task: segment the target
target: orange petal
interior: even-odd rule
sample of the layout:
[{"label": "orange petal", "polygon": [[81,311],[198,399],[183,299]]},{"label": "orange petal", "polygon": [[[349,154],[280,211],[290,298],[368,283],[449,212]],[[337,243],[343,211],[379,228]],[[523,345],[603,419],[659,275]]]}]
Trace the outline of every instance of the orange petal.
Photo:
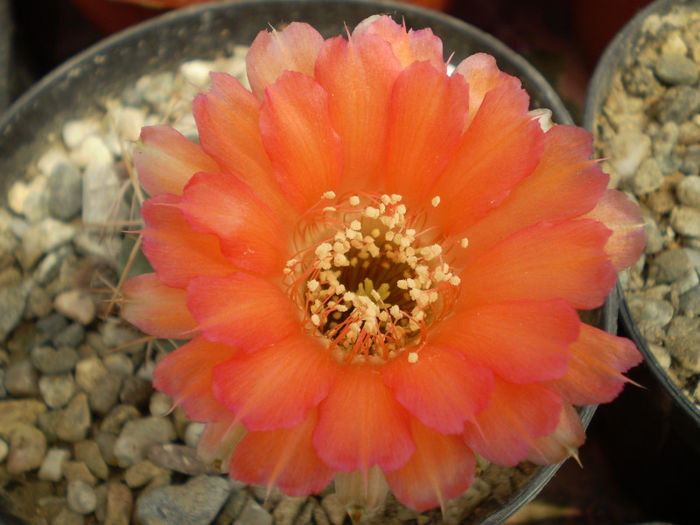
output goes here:
[{"label": "orange petal", "polygon": [[469,86],[470,97],[469,104],[469,112],[467,120],[467,124],[471,123],[479,108],[487,92],[492,90],[502,85],[507,85],[512,89],[518,89],[521,85],[520,80],[499,70],[494,57],[485,53],[475,53],[462,61],[456,68],[454,73],[463,76]]},{"label": "orange petal", "polygon": [[458,497],[467,490],[474,478],[476,461],[473,452],[467,447],[459,436],[443,435],[423,425],[417,419],[411,419],[412,436],[416,444],[416,451],[401,469],[385,473],[388,484],[397,499],[407,506],[418,511],[428,510],[439,505],[444,508],[445,501]]},{"label": "orange petal", "polygon": [[180,202],[180,198],[170,194],[162,194],[145,201],[140,211],[146,225],[143,233],[143,251],[162,282],[169,286],[185,288],[191,279],[199,275],[224,276],[232,273],[236,270],[227,259],[222,255],[218,238],[212,235],[195,232],[184,219],[181,212],[176,207]]},{"label": "orange petal", "polygon": [[447,76],[426,62],[417,62],[406,68],[398,77],[393,89],[390,106],[385,167],[387,191],[402,194],[409,204],[425,203],[427,192],[447,164],[462,135],[468,104],[468,90],[462,76]]},{"label": "orange petal", "polygon": [[379,36],[390,44],[394,54],[400,61],[403,69],[418,61],[427,61],[434,67],[441,71],[445,71],[445,65],[443,59],[443,49],[441,39],[434,35],[431,29],[427,28],[415,31],[411,29],[407,31],[405,25],[398,25],[389,15],[367,17],[353,30],[352,37],[354,39],[370,34],[375,34]]},{"label": "orange petal", "polygon": [[446,169],[432,192],[441,197],[441,203],[437,209],[444,231],[450,233],[460,232],[502,202],[517,183],[533,171],[541,159],[544,149],[544,135],[538,123],[528,115],[529,97],[525,91],[507,84],[488,91],[474,119],[465,132]]},{"label": "orange petal", "polygon": [[529,455],[528,459],[533,462],[539,464],[552,464],[560,462],[571,456],[577,457],[579,448],[585,441],[586,436],[579,416],[575,409],[569,404],[563,403],[558,425],[553,433],[547,436],[540,437],[534,440],[534,445]]},{"label": "orange petal", "polygon": [[387,364],[382,371],[384,381],[393,391],[396,398],[407,410],[424,424],[437,431],[446,434],[456,434],[461,432],[466,420],[474,420],[474,414],[484,409],[488,405],[494,377],[490,370],[467,362],[458,353],[446,348],[427,346],[418,351],[418,360],[412,364],[408,359],[409,351],[405,352]]},{"label": "orange petal", "polygon": [[271,430],[296,426],[304,420],[309,409],[314,407],[327,396],[337,371],[337,365],[327,350],[314,339],[305,335],[295,335],[252,354],[241,353],[216,367],[213,372],[213,391],[216,398],[235,414],[235,422],[241,421],[250,431]]},{"label": "orange petal", "polygon": [[579,338],[568,347],[572,355],[565,375],[558,380],[549,382],[548,386],[559,393],[567,401],[580,406],[610,402],[619,394],[628,380],[621,374],[641,362],[642,357],[632,342],[627,339],[615,336],[598,329],[582,323]]},{"label": "orange petal", "polygon": [[313,448],[311,435],[318,418],[316,409],[311,409],[303,422],[292,428],[258,432],[249,432],[238,445],[231,459],[230,466],[230,475],[235,479],[250,484],[267,486],[268,492],[274,486],[280,487],[281,491],[290,496],[304,497],[310,494],[322,491],[332,480],[334,473],[318,457]]},{"label": "orange petal", "polygon": [[215,234],[220,240],[221,250],[226,258],[239,268],[262,275],[279,274],[285,263],[289,237],[275,213],[257,199],[245,184],[227,174],[198,173],[186,186],[179,207],[187,221],[198,231]]},{"label": "orange petal", "polygon": [[[233,175],[251,188],[257,197],[282,215],[291,209],[283,196],[275,179],[271,163],[263,147],[259,126],[259,118],[260,102],[232,76],[221,73],[211,73],[212,87],[208,93],[198,95],[194,100],[193,111],[198,126],[200,145],[222,167],[225,172]],[[210,172],[219,170],[202,170]]]},{"label": "orange petal", "polygon": [[615,190],[608,190],[603,195],[595,208],[584,217],[602,222],[612,233],[605,247],[617,271],[621,271],[635,263],[642,253],[646,243],[646,236],[640,207],[622,192]]},{"label": "orange petal", "polygon": [[545,302],[527,301],[481,305],[458,313],[436,326],[437,331],[432,342],[456,348],[472,363],[489,369],[509,382],[518,383],[529,383],[563,377],[566,371],[569,353],[566,347],[578,337],[580,323],[576,310],[563,300],[553,300]]},{"label": "orange petal", "polygon": [[464,305],[524,300],[543,301],[559,298],[566,299],[577,309],[588,309],[600,306],[615,283],[616,274],[603,249],[611,231],[599,223],[591,220],[574,220],[557,224],[543,223],[521,230],[482,254],[469,264],[461,276],[463,292],[458,300]]},{"label": "orange petal", "polygon": [[319,422],[313,434],[313,444],[319,456],[331,468],[348,472],[360,470],[366,474],[370,467],[377,465],[386,472],[402,467],[416,448],[410,434],[408,413],[398,404],[389,388],[382,382],[380,370],[376,366],[361,364],[350,364],[342,370],[328,396],[319,406]]},{"label": "orange petal", "polygon": [[198,337],[173,351],[158,362],[153,375],[153,384],[154,388],[172,397],[175,405],[181,405],[188,418],[198,421],[206,422],[218,419],[225,408],[214,399],[212,391],[212,369],[219,364],[228,360],[238,351],[232,347],[219,343],[213,343],[202,337]]},{"label": "orange petal", "polygon": [[315,80],[297,72],[285,72],[276,82],[267,88],[260,114],[260,127],[265,148],[272,161],[279,184],[287,198],[300,211],[304,211],[320,199],[324,192],[336,189],[342,172],[342,147],[338,136],[333,129],[330,121],[328,95]]},{"label": "orange petal", "polygon": [[186,306],[186,293],[183,289],[169,287],[163,284],[153,272],[133,277],[125,282],[122,289],[123,297],[121,308],[121,316],[129,322],[146,333],[161,338],[176,339],[190,338],[192,329],[196,328],[196,323]]},{"label": "orange petal", "polygon": [[343,181],[348,183],[347,191],[357,191],[363,188],[367,182],[380,180],[388,116],[389,100],[393,84],[400,70],[400,64],[393,54],[389,45],[376,35],[367,35],[360,38],[353,38],[348,42],[340,36],[326,41],[321,49],[316,66],[316,79],[329,95],[329,108],[332,124],[342,140],[343,150]]},{"label": "orange petal", "polygon": [[285,71],[294,71],[313,76],[315,63],[324,38],[309,24],[297,22],[292,22],[281,31],[273,29],[272,32],[261,31],[252,43],[247,55],[246,62],[248,79],[253,92],[258,99],[262,99],[266,88],[277,81]]},{"label": "orange petal", "polygon": [[212,277],[199,277],[192,280],[187,288],[187,305],[198,324],[198,328],[210,340],[224,343],[238,347],[247,352],[251,352],[281,340],[296,331],[300,331],[299,311],[286,294],[277,286],[264,279],[241,272],[224,278]]},{"label": "orange petal", "polygon": [[557,222],[578,216],[591,210],[605,191],[609,177],[601,171],[597,163],[588,160],[592,152],[592,136],[587,130],[573,126],[557,125],[545,134],[545,146],[542,159],[532,174],[516,185],[503,203],[463,233],[469,239],[469,248],[458,253],[458,264],[463,264],[516,231],[542,221]]},{"label": "orange petal", "polygon": [[537,384],[517,385],[497,380],[494,385],[491,402],[488,408],[477,415],[477,423],[465,423],[464,436],[467,443],[475,451],[490,461],[502,465],[513,466],[528,457],[530,449],[534,444],[536,438],[551,434],[558,424],[562,403],[560,397],[555,393]]},{"label": "orange petal", "polygon": [[140,183],[149,195],[153,196],[163,193],[181,194],[184,186],[193,174],[199,171],[218,171],[219,167],[200,147],[175,130],[167,126],[151,126],[142,128],[141,135],[141,142],[134,148],[133,161],[137,171]]}]

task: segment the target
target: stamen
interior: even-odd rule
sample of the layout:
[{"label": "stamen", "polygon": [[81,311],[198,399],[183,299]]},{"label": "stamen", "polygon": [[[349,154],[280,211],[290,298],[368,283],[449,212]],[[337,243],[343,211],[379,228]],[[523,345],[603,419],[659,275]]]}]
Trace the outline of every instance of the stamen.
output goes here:
[{"label": "stamen", "polygon": [[441,200],[440,196],[435,196],[431,201],[431,203],[433,207],[438,207],[438,204],[439,206]]}]

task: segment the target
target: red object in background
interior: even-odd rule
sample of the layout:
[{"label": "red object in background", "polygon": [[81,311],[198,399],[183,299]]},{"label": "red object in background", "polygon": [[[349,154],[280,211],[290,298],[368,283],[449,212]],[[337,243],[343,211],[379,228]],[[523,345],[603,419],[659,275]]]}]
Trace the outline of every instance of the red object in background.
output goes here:
[{"label": "red object in background", "polygon": [[[112,33],[156,15],[164,9],[183,6],[191,4],[209,2],[214,0],[70,0],[83,14],[89,20],[105,33]],[[407,2],[439,10],[446,10],[453,0],[403,0]]]}]

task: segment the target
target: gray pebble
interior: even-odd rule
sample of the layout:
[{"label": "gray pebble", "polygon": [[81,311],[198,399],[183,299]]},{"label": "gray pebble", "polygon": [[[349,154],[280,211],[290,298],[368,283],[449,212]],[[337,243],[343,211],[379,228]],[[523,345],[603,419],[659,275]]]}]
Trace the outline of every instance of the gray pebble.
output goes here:
[{"label": "gray pebble", "polygon": [[137,408],[131,405],[117,405],[109,412],[103,420],[100,426],[100,430],[115,434],[119,434],[124,424],[139,417],[140,414]]},{"label": "gray pebble", "polygon": [[658,299],[651,299],[642,295],[634,294],[629,294],[626,299],[631,313],[633,317],[638,323],[647,322],[659,327],[663,327],[671,321],[674,312],[673,307],[669,302]]},{"label": "gray pebble", "polygon": [[699,125],[692,121],[687,121],[680,125],[680,131],[678,141],[681,144],[689,144],[700,143],[700,125]]},{"label": "gray pebble", "polygon": [[61,408],[68,404],[75,392],[75,382],[71,373],[66,374],[46,375],[41,377],[38,382],[39,390],[44,401],[48,407],[54,409]]},{"label": "gray pebble", "polygon": [[123,377],[133,374],[134,370],[133,362],[123,353],[112,353],[104,356],[103,361],[104,365],[110,372]]},{"label": "gray pebble", "polygon": [[632,95],[643,97],[660,94],[662,88],[655,76],[651,68],[639,66],[628,69],[624,73],[622,79],[628,92]]},{"label": "gray pebble", "polygon": [[84,441],[75,444],[75,458],[84,462],[92,473],[97,477],[105,481],[109,476],[109,469],[101,454],[99,447],[95,441]]},{"label": "gray pebble", "polygon": [[220,471],[207,466],[198,458],[196,449],[185,445],[168,443],[160,445],[154,445],[149,448],[147,452],[147,457],[155,464],[166,469],[192,476],[202,474],[216,474]]},{"label": "gray pebble", "polygon": [[0,439],[0,463],[2,463],[7,457],[9,450],[9,446],[7,442],[3,439]]},{"label": "gray pebble", "polygon": [[114,452],[119,462],[120,466],[127,467],[144,458],[149,447],[156,444],[160,444],[170,442],[176,438],[175,430],[170,420],[166,418],[152,416],[130,421],[125,424],[120,433],[116,443]]},{"label": "gray pebble", "polygon": [[38,479],[46,481],[59,482],[63,477],[63,470],[65,462],[70,458],[70,450],[59,448],[51,448],[47,453],[41,464],[38,474]]},{"label": "gray pebble", "polygon": [[167,395],[161,392],[156,391],[151,394],[149,404],[149,411],[151,415],[156,416],[163,416],[167,415],[172,408],[173,404],[171,398]]},{"label": "gray pebble", "polygon": [[112,164],[104,164],[99,163],[89,165],[85,170],[83,183],[82,210],[82,219],[85,224],[102,225],[125,217],[126,206],[121,203],[121,185],[116,172]]},{"label": "gray pebble", "polygon": [[82,205],[82,179],[78,170],[71,164],[67,162],[60,162],[54,167],[48,179],[49,212],[56,218],[62,220],[69,220],[79,213]]},{"label": "gray pebble", "polygon": [[673,357],[692,373],[696,373],[700,372],[700,333],[697,329],[689,333],[672,338],[668,345],[669,350]]},{"label": "gray pebble", "polygon": [[680,54],[672,53],[661,54],[655,68],[656,73],[659,79],[668,84],[675,85],[679,84],[690,85],[696,81],[700,70],[694,61]]},{"label": "gray pebble", "polygon": [[87,434],[91,421],[90,408],[89,410],[87,395],[81,392],[74,396],[67,408],[61,410],[56,426],[56,433],[59,438],[65,441],[74,442],[84,440]]},{"label": "gray pebble", "polygon": [[82,525],[86,522],[83,516],[71,510],[67,507],[63,507],[57,515],[53,519],[51,522],[51,525]]},{"label": "gray pebble", "polygon": [[91,357],[80,361],[76,364],[76,381],[79,387],[87,393],[91,393],[101,387],[109,373],[99,357]]},{"label": "gray pebble", "polygon": [[114,447],[116,443],[117,437],[115,434],[103,431],[98,431],[95,436],[95,440],[100,450],[100,452],[106,463],[111,466],[118,466],[118,461],[114,453]]},{"label": "gray pebble", "polygon": [[47,445],[46,437],[39,429],[31,425],[21,423],[16,426],[10,437],[10,448],[6,464],[7,472],[14,475],[29,471],[38,468],[41,464],[45,456]]},{"label": "gray pebble", "polygon": [[700,208],[700,176],[694,175],[685,177],[676,185],[676,194],[680,202],[685,205],[695,208]]},{"label": "gray pebble", "polygon": [[[159,487],[143,494],[138,499],[136,505],[136,518],[144,525],[189,525],[195,523],[204,525],[212,523],[218,513],[223,506],[230,493],[230,487],[226,480],[220,477],[202,475],[191,479],[183,485]],[[263,524],[263,521],[242,521],[251,525]]]},{"label": "gray pebble", "polygon": [[679,299],[679,309],[682,314],[689,316],[695,316],[700,315],[700,286],[695,286],[681,295]]},{"label": "gray pebble", "polygon": [[52,339],[52,341],[56,348],[67,347],[76,348],[85,340],[85,330],[81,323],[74,322],[69,325]]},{"label": "gray pebble", "polygon": [[68,320],[58,313],[54,313],[42,318],[37,321],[36,326],[37,331],[46,336],[46,338],[50,340],[55,337],[68,326]]},{"label": "gray pebble", "polygon": [[77,148],[88,136],[99,133],[100,127],[98,121],[90,119],[73,119],[66,122],[62,128],[62,138],[64,143],[68,148],[73,149]]},{"label": "gray pebble", "polygon": [[57,277],[63,263],[66,258],[72,256],[72,249],[68,246],[62,246],[57,249],[47,254],[41,259],[34,272],[33,276],[37,283],[43,286],[47,286]]},{"label": "gray pebble", "polygon": [[634,175],[643,159],[647,157],[651,149],[651,140],[649,136],[638,131],[630,130],[625,130],[614,137],[611,152],[611,163],[616,172],[624,179],[626,179]]},{"label": "gray pebble", "polygon": [[85,325],[89,324],[94,319],[96,312],[96,308],[92,296],[87,292],[75,289],[63,292],[56,297],[54,301],[54,306],[57,311],[68,318],[79,322]]},{"label": "gray pebble", "polygon": [[3,312],[0,316],[0,340],[5,340],[12,331],[20,322],[24,311],[30,287],[22,283],[0,287],[0,312]]},{"label": "gray pebble", "polygon": [[97,499],[94,488],[82,480],[76,479],[70,481],[67,486],[67,500],[68,508],[77,513],[83,515],[89,514],[93,512],[97,505]]},{"label": "gray pebble", "polygon": [[169,471],[155,464],[148,459],[144,459],[134,464],[125,470],[124,475],[124,480],[128,487],[133,489],[143,487],[155,478],[159,476],[169,475]]},{"label": "gray pebble", "polygon": [[339,501],[338,497],[334,492],[323,497],[321,504],[322,507],[326,512],[330,520],[333,525],[340,525],[344,522],[347,515],[347,512],[343,504]]},{"label": "gray pebble", "polygon": [[91,472],[84,461],[69,460],[64,463],[64,476],[67,481],[76,480],[81,480],[87,483],[91,486],[96,486],[98,480]]},{"label": "gray pebble", "polygon": [[292,525],[297,515],[306,501],[307,498],[283,496],[280,501],[274,509],[273,514],[273,519],[276,525]]},{"label": "gray pebble", "polygon": [[683,155],[681,168],[684,173],[691,175],[700,173],[700,144],[694,144],[686,147],[685,153]]},{"label": "gray pebble", "polygon": [[678,137],[680,132],[679,127],[675,122],[665,122],[659,131],[654,137],[652,148],[660,170],[664,175],[669,175],[677,170],[680,166],[682,161],[679,157],[673,155],[674,149],[677,143]]},{"label": "gray pebble", "polygon": [[49,314],[52,310],[52,302],[48,293],[41,286],[35,286],[30,291],[27,298],[25,314],[25,318],[30,319],[43,317]]},{"label": "gray pebble", "polygon": [[76,228],[69,224],[64,223],[53,218],[49,217],[38,223],[30,225],[22,240],[19,256],[19,260],[24,269],[30,269],[45,254],[64,244],[70,242],[76,233]]},{"label": "gray pebble", "polygon": [[138,406],[144,405],[148,402],[152,389],[151,383],[148,382],[136,376],[130,376],[125,379],[120,393],[119,398],[122,403]]},{"label": "gray pebble", "polygon": [[191,447],[196,448],[200,439],[201,435],[205,428],[205,424],[198,422],[192,422],[187,425],[184,436],[184,440],[187,445]]},{"label": "gray pebble", "polygon": [[133,497],[131,491],[122,483],[115,481],[111,481],[108,486],[106,515],[105,516],[104,525],[129,525],[133,502]]},{"label": "gray pebble", "polygon": [[647,205],[651,210],[660,215],[663,215],[669,212],[676,204],[674,196],[668,188],[662,186],[662,188],[650,194],[647,200]]},{"label": "gray pebble", "polygon": [[647,158],[641,163],[637,172],[633,178],[633,186],[635,194],[642,196],[652,192],[660,188],[664,182],[664,177],[660,169],[657,161],[653,158]]},{"label": "gray pebble", "polygon": [[700,91],[690,86],[675,86],[668,89],[661,97],[657,106],[657,116],[660,122],[673,121],[680,124],[686,121],[700,109]]},{"label": "gray pebble", "polygon": [[7,395],[7,391],[5,385],[5,375],[6,373],[4,368],[0,368],[0,399],[4,399]]},{"label": "gray pebble", "polygon": [[273,518],[262,506],[252,499],[249,499],[238,518],[237,523],[249,525],[271,525],[273,522]]},{"label": "gray pebble", "polygon": [[[51,410],[38,414],[36,421],[36,426],[44,433],[48,440],[52,442],[58,440],[58,436],[56,434],[56,429],[58,422],[61,417],[61,410]],[[44,405],[45,409],[46,405]]]},{"label": "gray pebble", "polygon": [[[90,135],[75,149],[71,153],[71,157],[76,164],[80,167],[89,169],[89,166],[111,164],[114,160],[109,148],[106,144],[102,137],[95,135]],[[85,201],[83,197],[83,206],[85,206]]]},{"label": "gray pebble", "polygon": [[669,283],[680,279],[689,272],[693,270],[693,268],[689,254],[687,250],[682,248],[676,248],[662,253],[655,257],[650,265],[649,274],[650,279],[660,283]]},{"label": "gray pebble", "polygon": [[670,221],[673,228],[679,234],[695,238],[700,238],[700,209],[686,206],[676,206],[672,211],[670,217]]},{"label": "gray pebble", "polygon": [[6,368],[5,382],[5,388],[9,394],[17,397],[30,396],[36,396],[39,394],[38,383],[38,375],[31,362],[30,359],[24,359],[13,362]]},{"label": "gray pebble", "polygon": [[664,239],[658,224],[649,213],[643,213],[643,216],[647,241],[644,252],[647,254],[655,254],[661,251],[664,246]]}]

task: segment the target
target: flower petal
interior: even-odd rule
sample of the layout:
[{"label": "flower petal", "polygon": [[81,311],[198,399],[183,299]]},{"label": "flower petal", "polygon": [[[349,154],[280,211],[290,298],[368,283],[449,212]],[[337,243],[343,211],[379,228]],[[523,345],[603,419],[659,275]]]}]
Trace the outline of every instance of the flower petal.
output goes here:
[{"label": "flower petal", "polygon": [[605,247],[605,251],[609,254],[616,270],[620,271],[634,264],[643,252],[646,242],[646,238],[641,210],[633,201],[622,192],[615,190],[608,190],[604,194],[595,208],[584,217],[602,222],[612,233]]},{"label": "flower petal", "polygon": [[394,398],[393,393],[383,384],[379,368],[366,364],[352,364],[345,367],[340,373],[328,396],[319,406],[319,422],[313,434],[313,444],[320,458],[331,468],[348,472],[359,470],[366,473],[371,466],[378,465],[384,472],[401,468],[416,449],[410,434],[409,416]]},{"label": "flower petal", "polygon": [[247,54],[246,63],[248,79],[253,92],[258,99],[262,99],[265,89],[276,81],[286,71],[294,71],[313,76],[315,63],[324,38],[309,24],[297,22],[292,22],[281,31],[261,31],[254,40]]},{"label": "flower petal", "polygon": [[543,223],[521,230],[482,254],[472,261],[461,275],[463,293],[459,299],[462,305],[523,300],[544,301],[559,298],[566,299],[577,309],[588,309],[600,306],[615,283],[616,274],[603,249],[611,231],[599,223],[591,220],[574,220],[557,224]]},{"label": "flower petal", "polygon": [[489,369],[472,365],[457,353],[447,348],[428,346],[418,351],[418,360],[412,364],[408,359],[408,351],[389,362],[382,371],[384,381],[392,390],[396,398],[407,410],[424,424],[443,434],[456,434],[462,431],[466,420],[474,421],[474,415],[488,406],[493,382],[493,374]]},{"label": "flower petal", "polygon": [[445,501],[458,497],[467,490],[474,478],[476,461],[473,452],[467,447],[459,436],[443,435],[423,425],[417,419],[411,419],[412,436],[416,444],[416,451],[402,468],[384,474],[392,491],[399,501],[411,508],[418,511],[428,510],[439,505],[444,508]]},{"label": "flower petal", "polygon": [[445,169],[461,137],[468,107],[468,87],[460,75],[448,77],[426,62],[417,62],[406,68],[398,77],[394,85],[390,104],[385,171],[387,191],[402,194],[409,204],[425,204],[427,192],[441,172]]},{"label": "flower petal", "polygon": [[563,377],[566,371],[569,354],[567,346],[577,338],[580,324],[577,312],[565,300],[554,300],[545,302],[525,301],[481,305],[458,313],[441,323],[432,341],[459,350],[470,363],[490,369],[505,380],[515,383],[529,383]]},{"label": "flower petal", "polygon": [[289,245],[287,241],[290,237],[283,227],[278,218],[270,209],[257,199],[245,184],[227,174],[199,173],[192,178],[185,188],[179,208],[192,227],[201,232],[214,234],[219,238],[223,255],[239,268],[262,275],[279,274],[284,266]]},{"label": "flower petal", "polygon": [[295,306],[279,287],[262,278],[241,272],[224,278],[208,277],[199,277],[192,280],[187,288],[187,305],[198,324],[198,328],[209,340],[224,343],[238,347],[247,352],[251,352],[279,341],[296,331],[300,330],[299,314]]},{"label": "flower petal", "polygon": [[215,398],[235,414],[235,422],[241,421],[250,431],[271,430],[296,426],[304,420],[308,411],[327,396],[337,371],[337,365],[327,350],[315,339],[299,333],[252,354],[241,353],[216,367],[213,372],[213,390]]},{"label": "flower petal", "polygon": [[458,255],[458,264],[464,264],[478,254],[501,241],[516,231],[543,221],[558,222],[581,215],[593,209],[608,185],[608,176],[602,172],[597,163],[588,160],[592,152],[591,134],[586,130],[572,126],[557,125],[545,134],[545,146],[542,158],[534,172],[515,186],[503,203],[463,233],[469,240],[469,248]]},{"label": "flower petal", "polygon": [[389,43],[395,55],[400,61],[401,65],[405,68],[418,61],[427,61],[434,67],[441,71],[445,71],[442,42],[439,37],[435,36],[430,28],[418,30],[406,30],[405,24],[400,26],[389,15],[370,16],[356,26],[352,34],[353,39],[368,35],[376,34]]},{"label": "flower petal", "polygon": [[339,138],[333,129],[330,121],[328,95],[322,87],[313,79],[300,73],[288,71],[267,88],[260,114],[260,127],[265,148],[272,162],[278,182],[288,200],[300,211],[304,211],[319,200],[324,192],[337,189],[342,170],[342,146]]},{"label": "flower petal", "polygon": [[145,201],[140,211],[146,225],[143,233],[143,251],[161,281],[167,285],[184,289],[192,278],[200,275],[223,276],[233,273],[235,269],[227,259],[222,255],[218,238],[213,235],[196,232],[189,226],[176,206],[180,204],[180,198],[170,194],[162,194]]},{"label": "flower petal", "polygon": [[575,409],[569,404],[564,402],[558,424],[554,432],[547,436],[543,436],[534,440],[534,445],[529,455],[528,459],[533,462],[539,464],[552,464],[560,462],[571,456],[578,458],[578,449],[585,441],[586,436],[579,416]]},{"label": "flower petal", "polygon": [[544,135],[538,123],[528,115],[529,95],[522,89],[507,84],[488,91],[474,119],[464,133],[452,159],[433,190],[433,194],[441,196],[441,203],[437,210],[444,231],[448,233],[461,232],[503,201],[517,183],[532,172],[540,161],[544,150]]},{"label": "flower petal", "polygon": [[194,173],[201,171],[218,171],[219,167],[200,147],[172,128],[165,126],[151,126],[142,128],[141,135],[141,142],[135,146],[133,157],[133,161],[137,170],[139,181],[147,193],[152,196],[164,193],[181,194],[183,187]]},{"label": "flower petal", "polygon": [[311,443],[311,436],[317,420],[317,410],[313,409],[308,412],[306,419],[295,427],[257,432],[249,432],[238,445],[230,461],[230,474],[234,479],[250,484],[267,486],[268,490],[277,485],[286,495],[304,497],[312,493],[317,493],[323,490],[333,478],[334,474],[318,457]]},{"label": "flower petal", "polygon": [[494,385],[491,402],[488,408],[477,415],[477,423],[465,423],[464,437],[468,445],[491,462],[513,467],[519,462],[527,458],[536,438],[553,433],[559,421],[562,404],[560,397],[555,393],[537,384],[517,385],[497,380]]},{"label": "flower petal", "polygon": [[153,385],[155,389],[165,393],[173,398],[174,405],[181,405],[188,418],[197,421],[207,422],[219,419],[225,408],[214,399],[212,392],[212,369],[219,364],[228,360],[238,351],[234,348],[225,344],[211,342],[200,336],[181,346],[159,361],[153,373]]},{"label": "flower petal", "polygon": [[186,306],[186,294],[184,290],[167,286],[158,279],[154,273],[135,276],[125,282],[122,289],[123,297],[121,308],[121,316],[135,326],[146,333],[160,338],[175,339],[188,338],[196,327],[196,323]]},{"label": "flower petal", "polygon": [[620,393],[625,383],[630,381],[621,374],[641,362],[642,356],[630,340],[612,335],[582,323],[579,338],[568,347],[572,355],[565,375],[560,379],[549,382],[547,386],[556,391],[567,401],[580,406],[610,402]]},{"label": "flower petal", "polygon": [[[272,166],[263,146],[259,126],[259,117],[260,103],[251,92],[244,88],[238,80],[229,75],[221,73],[211,73],[212,85],[210,91],[196,96],[193,105],[193,112],[198,126],[200,145],[223,169],[226,173],[231,174],[251,188],[258,198],[283,216],[292,211],[281,193],[273,172]],[[200,170],[211,172],[220,170]]]},{"label": "flower petal", "polygon": [[329,110],[333,126],[342,140],[343,150],[343,181],[349,186],[340,191],[360,191],[367,182],[381,180],[381,169],[385,147],[389,100],[393,84],[400,70],[400,66],[389,45],[376,35],[366,35],[360,38],[353,38],[348,42],[340,36],[326,41],[321,50],[316,65],[316,79],[329,95]]}]

